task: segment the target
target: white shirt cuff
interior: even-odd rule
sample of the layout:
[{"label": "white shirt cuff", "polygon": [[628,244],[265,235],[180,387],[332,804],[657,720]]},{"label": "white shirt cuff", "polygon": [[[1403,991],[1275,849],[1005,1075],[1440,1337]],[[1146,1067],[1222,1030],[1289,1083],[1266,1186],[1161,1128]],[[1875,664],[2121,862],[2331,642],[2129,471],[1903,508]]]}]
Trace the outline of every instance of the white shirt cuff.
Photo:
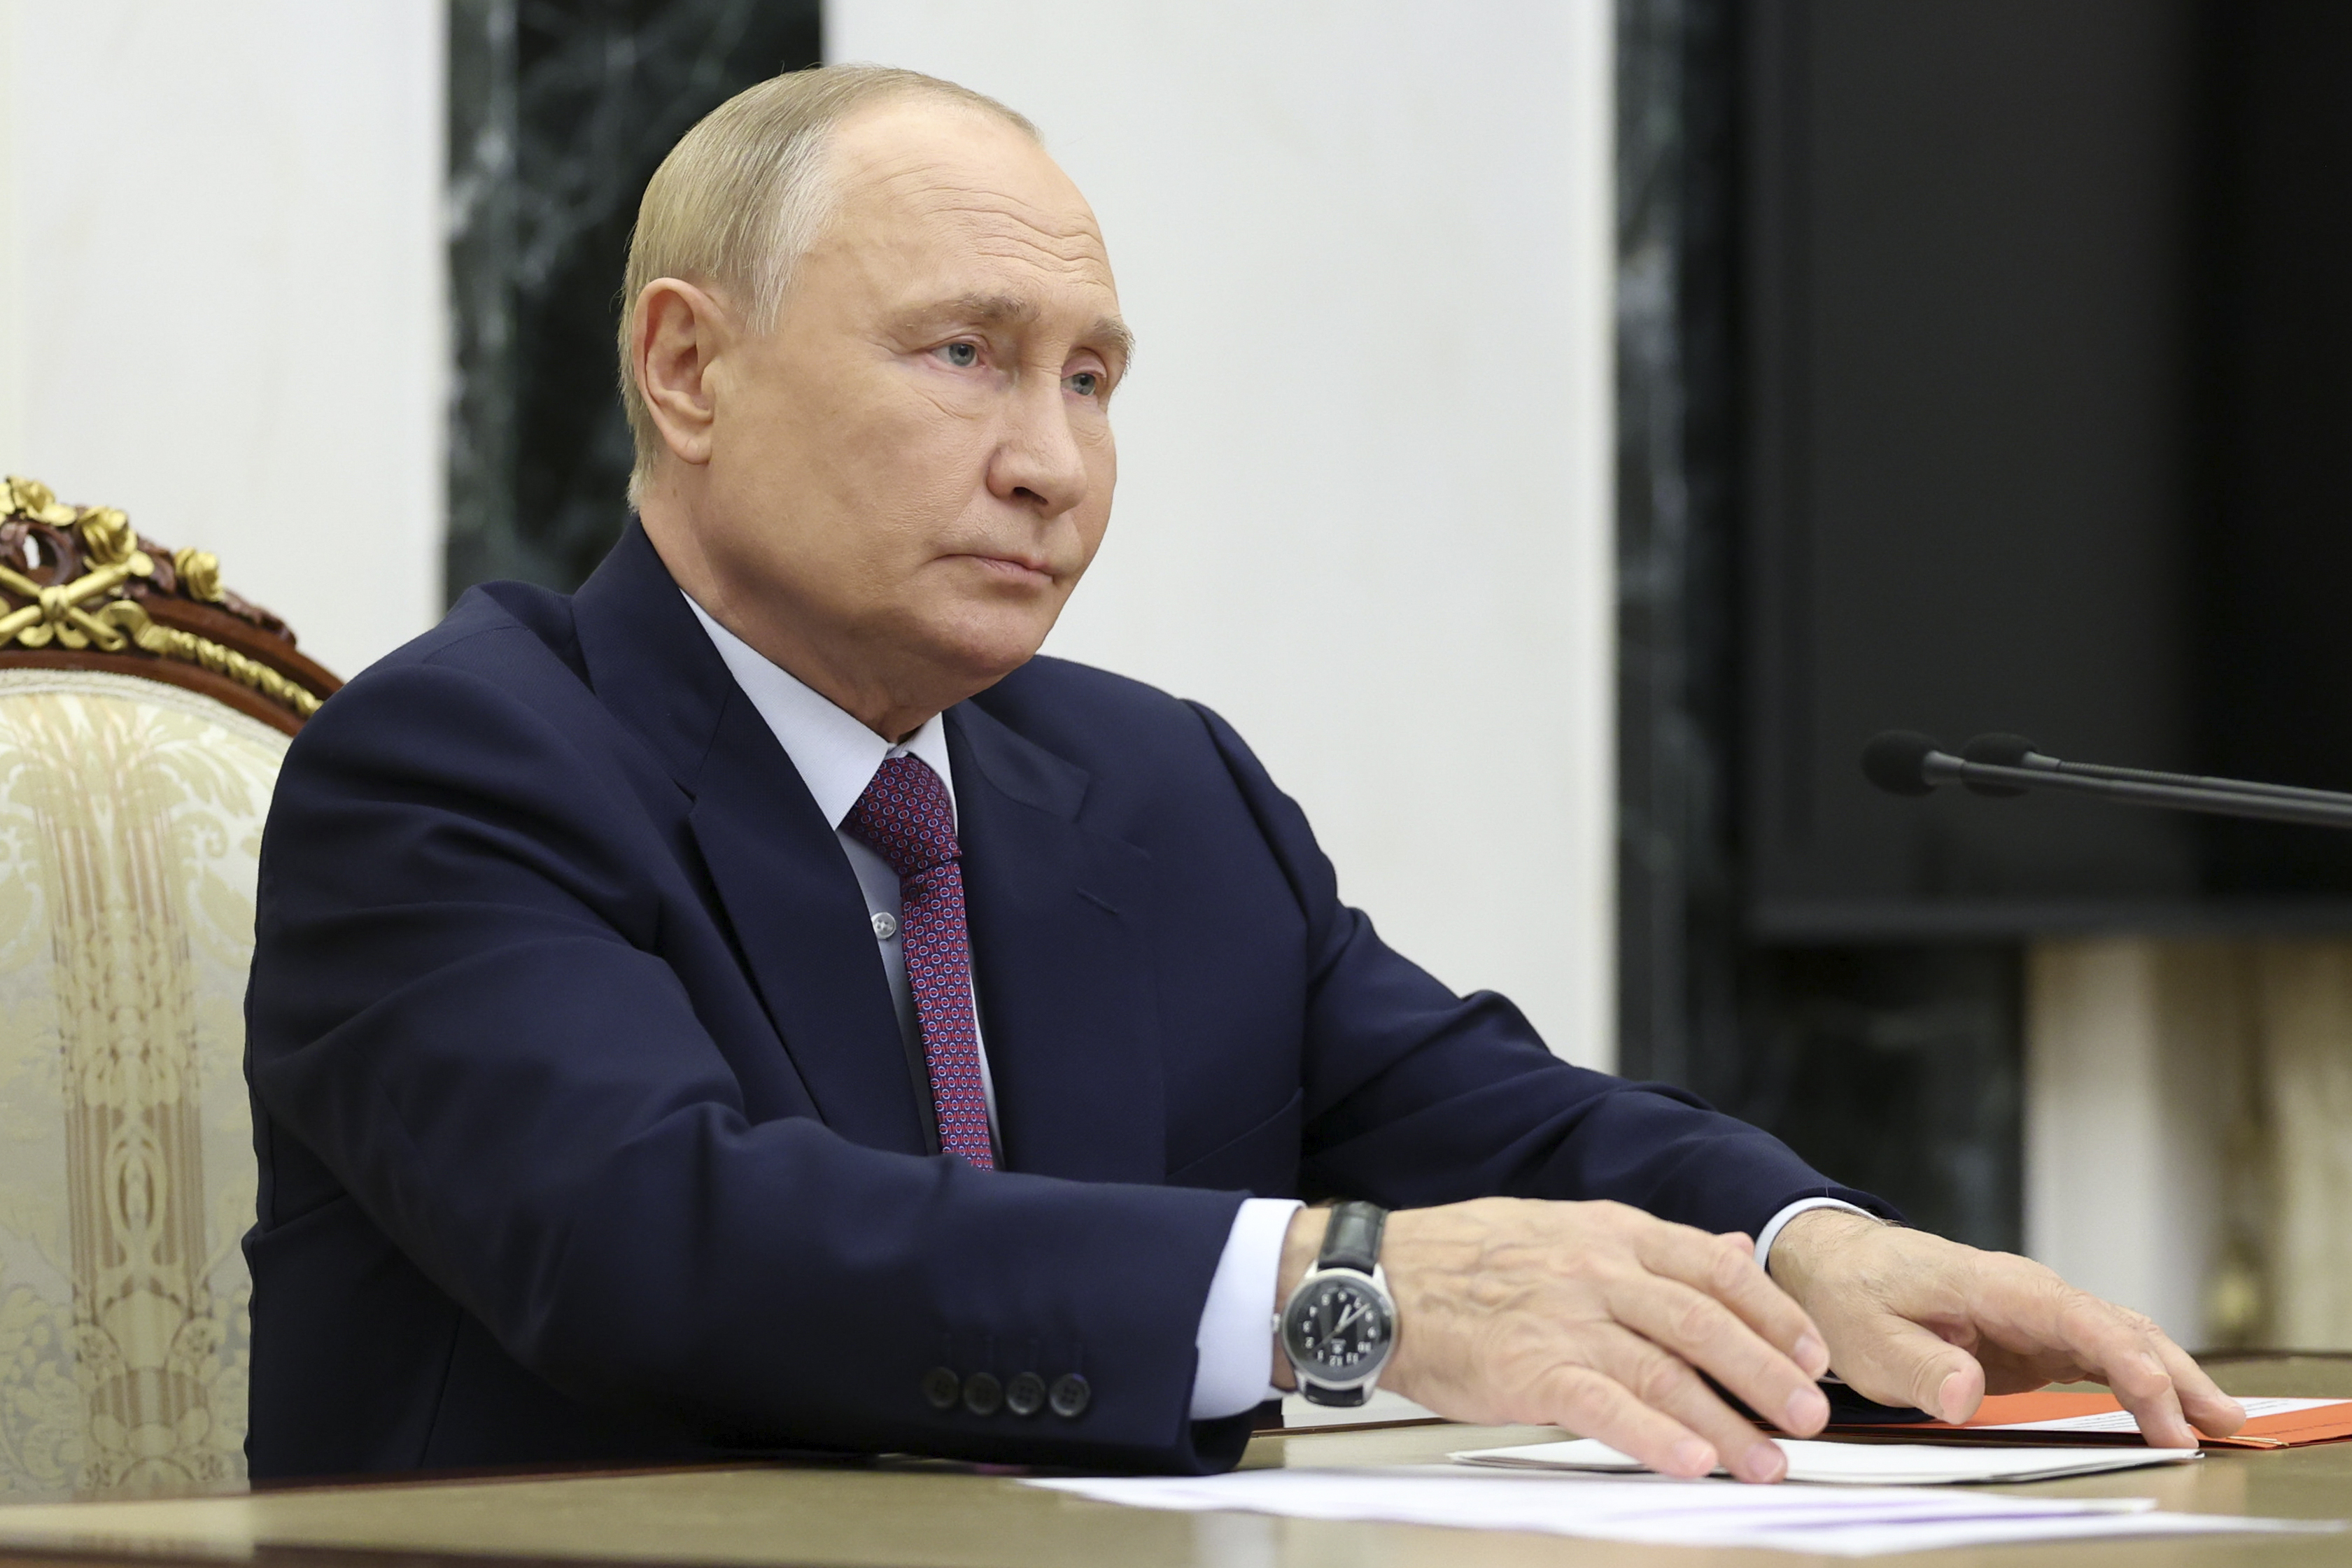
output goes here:
[{"label": "white shirt cuff", "polygon": [[1303,1206],[1295,1200],[1251,1198],[1244,1201],[1235,1218],[1213,1277],[1196,1333],[1196,1372],[1190,1413],[1193,1420],[1219,1419],[1242,1414],[1280,1393],[1268,1383],[1272,1353],[1271,1323],[1284,1242],[1291,1218]]},{"label": "white shirt cuff", "polygon": [[1874,1219],[1878,1218],[1853,1205],[1833,1198],[1817,1197],[1794,1202],[1778,1212],[1758,1236],[1755,1244],[1755,1258],[1759,1268],[1768,1268],[1770,1248],[1788,1223],[1800,1214],[1815,1209],[1832,1208],[1862,1215]]}]

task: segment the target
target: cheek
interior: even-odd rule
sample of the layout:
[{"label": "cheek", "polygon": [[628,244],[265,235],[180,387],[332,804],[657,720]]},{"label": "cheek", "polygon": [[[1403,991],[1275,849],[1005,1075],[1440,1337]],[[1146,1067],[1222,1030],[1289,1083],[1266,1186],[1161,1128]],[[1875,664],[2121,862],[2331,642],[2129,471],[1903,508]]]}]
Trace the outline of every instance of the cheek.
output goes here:
[{"label": "cheek", "polygon": [[1089,563],[1107,533],[1118,476],[1118,461],[1115,443],[1107,425],[1103,426],[1098,441],[1087,444],[1086,456],[1089,480],[1087,500],[1076,511],[1075,521],[1085,549],[1086,559]]},{"label": "cheek", "polygon": [[828,473],[828,490],[871,519],[910,526],[948,520],[961,514],[983,478],[993,440],[992,426],[979,410],[962,408],[913,388],[884,384],[853,405],[825,412],[824,450],[815,455]]}]

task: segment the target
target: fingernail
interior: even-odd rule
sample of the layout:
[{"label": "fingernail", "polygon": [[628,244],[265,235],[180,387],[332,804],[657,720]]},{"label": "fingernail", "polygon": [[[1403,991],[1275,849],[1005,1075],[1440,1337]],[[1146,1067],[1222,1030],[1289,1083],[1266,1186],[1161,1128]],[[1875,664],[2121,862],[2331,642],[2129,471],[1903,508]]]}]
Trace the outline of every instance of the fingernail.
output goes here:
[{"label": "fingernail", "polygon": [[1783,1424],[1784,1429],[1795,1434],[1804,1434],[1817,1429],[1827,1421],[1828,1410],[1826,1398],[1817,1387],[1806,1385],[1791,1394],[1785,1407]]},{"label": "fingernail", "polygon": [[1687,1479],[1701,1477],[1710,1473],[1717,1466],[1717,1457],[1712,1446],[1695,1438],[1685,1438],[1676,1443],[1668,1455],[1669,1473]]},{"label": "fingernail", "polygon": [[1777,1445],[1767,1440],[1751,1447],[1740,1462],[1740,1472],[1745,1479],[1758,1482],[1772,1482],[1781,1479],[1787,1469],[1785,1455]]},{"label": "fingernail", "polygon": [[1809,1375],[1818,1378],[1829,1369],[1829,1359],[1825,1345],[1817,1335],[1809,1332],[1801,1336],[1794,1348],[1794,1358],[1800,1367]]},{"label": "fingernail", "polygon": [[1964,1381],[1962,1373],[1955,1372],[1948,1376],[1939,1386],[1937,1396],[1937,1407],[1940,1417],[1948,1424],[1957,1425],[1963,1420],[1964,1415],[1960,1408],[1961,1401],[1960,1385]]}]

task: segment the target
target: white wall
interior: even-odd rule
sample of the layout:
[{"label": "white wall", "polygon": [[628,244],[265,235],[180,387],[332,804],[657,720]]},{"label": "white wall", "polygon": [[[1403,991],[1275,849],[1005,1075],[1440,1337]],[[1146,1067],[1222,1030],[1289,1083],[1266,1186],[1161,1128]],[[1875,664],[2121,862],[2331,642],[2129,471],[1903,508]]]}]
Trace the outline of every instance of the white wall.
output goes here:
[{"label": "white wall", "polygon": [[432,623],[439,610],[442,523],[444,6],[428,0],[0,0],[0,468],[47,481],[70,502],[121,506],[151,538],[215,551],[228,586],[287,617],[311,655],[345,675]]},{"label": "white wall", "polygon": [[1349,900],[1370,911],[1390,940],[1457,988],[1495,987],[1518,1000],[1561,1053],[1603,1067],[1613,1061],[1612,559],[1610,477],[1611,28],[1605,0],[1459,0],[1448,5],[1370,0],[829,0],[828,56],[921,68],[996,95],[1032,118],[1097,209],[1141,353],[1116,410],[1123,477],[1108,544],[1047,648],[1210,702],[1234,722],[1315,821]]}]

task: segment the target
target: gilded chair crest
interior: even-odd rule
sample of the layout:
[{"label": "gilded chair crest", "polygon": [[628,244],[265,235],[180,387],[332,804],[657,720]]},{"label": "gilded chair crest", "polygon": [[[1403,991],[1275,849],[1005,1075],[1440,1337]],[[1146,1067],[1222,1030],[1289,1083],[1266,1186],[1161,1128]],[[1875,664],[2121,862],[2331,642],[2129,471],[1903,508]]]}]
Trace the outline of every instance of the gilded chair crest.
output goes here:
[{"label": "gilded chair crest", "polygon": [[242,998],[251,952],[259,832],[288,738],[336,685],[276,618],[226,591],[213,557],[139,538],[120,510],[62,506],[38,483],[0,481],[0,1497],[100,1487],[199,1485],[242,1476],[249,1285],[237,1242],[254,1210],[255,1173],[242,1067]]},{"label": "gilded chair crest", "polygon": [[134,533],[125,514],[110,507],[68,507],[39,482],[11,476],[0,481],[0,666],[118,671],[178,685],[211,696],[291,734],[341,683],[296,650],[296,640],[282,621],[224,589],[216,558],[189,547],[173,552]]}]

